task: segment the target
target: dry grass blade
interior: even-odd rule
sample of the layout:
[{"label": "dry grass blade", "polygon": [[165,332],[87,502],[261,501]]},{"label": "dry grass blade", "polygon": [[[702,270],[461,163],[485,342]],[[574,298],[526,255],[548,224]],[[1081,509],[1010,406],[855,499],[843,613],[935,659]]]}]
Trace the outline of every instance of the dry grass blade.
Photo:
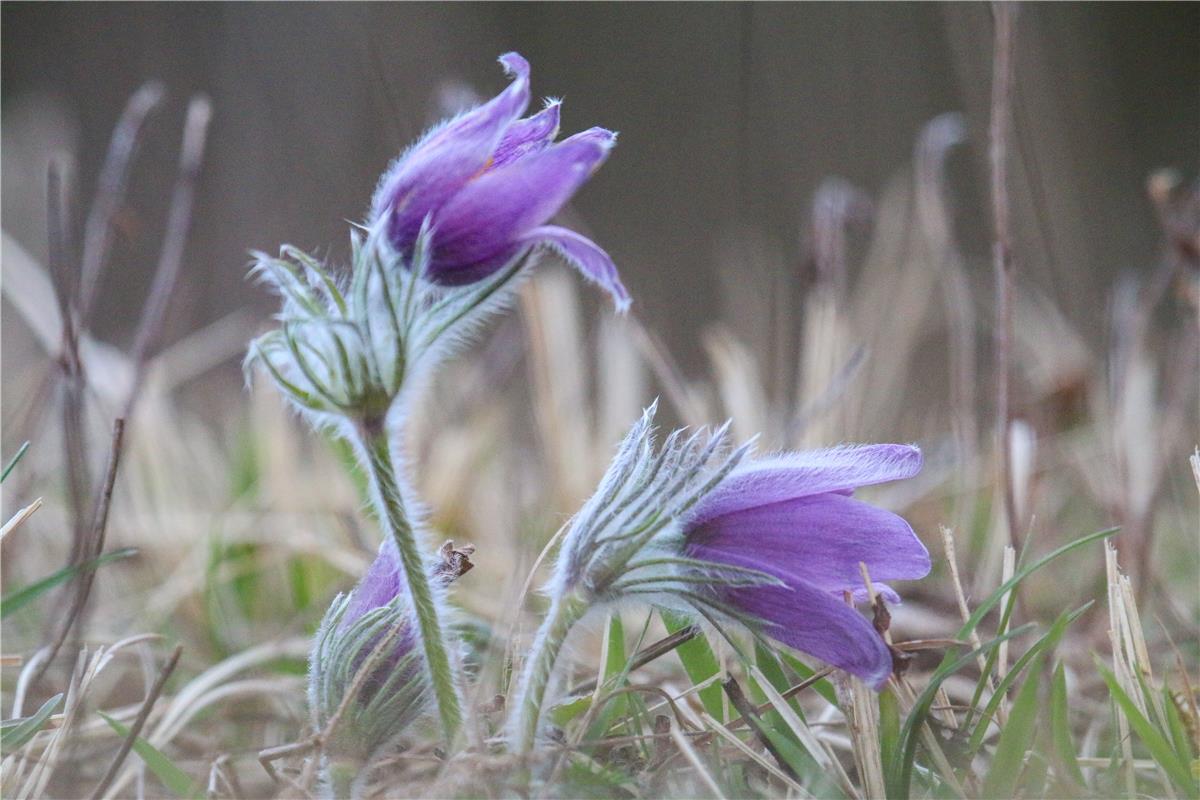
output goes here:
[{"label": "dry grass blade", "polygon": [[39,497],[27,505],[16,512],[0,529],[0,541],[2,541],[13,531],[21,525],[33,515],[43,504],[43,499]]},{"label": "dry grass blade", "polygon": [[992,6],[995,27],[993,53],[991,111],[989,127],[989,159],[994,241],[993,246],[993,264],[997,292],[994,331],[995,369],[996,439],[1000,462],[1000,488],[1002,492],[1010,542],[1015,549],[1021,550],[1020,521],[1016,516],[1011,457],[1008,445],[1010,438],[1010,345],[1012,337],[1012,300],[1014,277],[1008,186],[1008,138],[1012,122],[1012,96],[1016,3],[996,2]]},{"label": "dry grass blade", "polygon": [[786,785],[801,798],[812,798],[813,796],[797,783],[790,769],[785,772],[755,751],[740,739],[727,727],[723,725],[705,712],[701,712],[701,719],[712,731],[750,758],[768,772]]},{"label": "dry grass blade", "polygon": [[723,800],[725,796],[721,789],[703,763],[687,738],[676,725],[670,728],[670,735],[675,745],[685,758],[692,766],[702,781],[708,788],[714,797]]},{"label": "dry grass blade", "polygon": [[[696,637],[700,632],[699,628],[692,626],[670,635],[639,650],[630,661],[629,672],[635,671],[657,659]],[[568,696],[587,694],[593,692],[597,687],[597,680],[593,679],[574,687],[567,692]]]}]

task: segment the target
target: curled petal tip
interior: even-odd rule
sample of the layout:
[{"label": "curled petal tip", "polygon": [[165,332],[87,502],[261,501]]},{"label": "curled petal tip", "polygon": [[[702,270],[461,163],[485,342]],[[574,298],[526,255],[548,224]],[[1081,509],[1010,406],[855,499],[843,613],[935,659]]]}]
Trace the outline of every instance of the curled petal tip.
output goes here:
[{"label": "curled petal tip", "polygon": [[532,243],[549,246],[580,272],[587,279],[596,284],[610,295],[619,314],[627,311],[631,303],[630,295],[621,281],[615,265],[610,256],[594,242],[571,230],[555,226],[543,226],[533,230],[527,239]]},{"label": "curled petal tip", "polygon": [[508,74],[523,78],[529,77],[530,69],[529,63],[525,58],[515,51],[511,51],[500,56],[498,60],[503,66]]}]

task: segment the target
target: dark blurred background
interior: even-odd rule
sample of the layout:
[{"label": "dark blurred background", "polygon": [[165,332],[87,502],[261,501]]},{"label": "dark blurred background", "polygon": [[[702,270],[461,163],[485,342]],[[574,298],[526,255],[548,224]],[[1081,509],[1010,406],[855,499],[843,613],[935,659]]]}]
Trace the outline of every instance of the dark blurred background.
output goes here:
[{"label": "dark blurred background", "polygon": [[[951,163],[959,242],[982,283],[989,280],[985,160],[992,22],[988,4],[241,4],[5,3],[3,7],[3,222],[5,231],[40,260],[45,255],[44,188],[46,158],[55,150],[73,154],[76,192],[90,198],[112,128],[129,95],[148,78],[163,79],[171,99],[152,124],[136,167],[99,309],[98,334],[126,344],[155,263],[187,97],[199,91],[212,97],[214,116],[184,269],[166,334],[171,341],[244,305],[267,314],[273,301],[245,281],[247,250],[290,243],[336,255],[346,252],[347,221],[361,218],[379,173],[402,148],[470,90],[487,97],[505,84],[494,57],[513,48],[532,61],[534,95],[565,97],[564,133],[600,124],[621,131],[620,146],[571,211],[616,258],[642,318],[659,330],[685,365],[698,363],[697,330],[714,317],[753,330],[755,312],[722,293],[722,273],[752,287],[765,270],[804,280],[805,225],[812,195],[822,179],[838,174],[875,196],[908,168],[921,126],[941,111],[964,111],[970,140]],[[1026,5],[1018,18],[1016,149],[1012,177],[1020,279],[1049,293],[1084,334],[1100,336],[1105,300],[1119,271],[1149,269],[1158,254],[1159,236],[1144,184],[1150,170],[1168,165],[1194,175],[1200,150],[1200,4],[1054,4]]]}]

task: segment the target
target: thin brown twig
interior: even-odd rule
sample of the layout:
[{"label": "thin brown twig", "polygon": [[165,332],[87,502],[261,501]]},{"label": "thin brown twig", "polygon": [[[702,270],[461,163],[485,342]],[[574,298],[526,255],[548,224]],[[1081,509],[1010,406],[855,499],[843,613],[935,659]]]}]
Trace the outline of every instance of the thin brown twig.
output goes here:
[{"label": "thin brown twig", "polygon": [[130,172],[148,118],[165,97],[165,89],[160,81],[151,81],[142,85],[130,98],[113,132],[84,228],[82,253],[80,261],[79,312],[81,328],[86,329],[90,322],[101,278],[113,240],[113,222],[124,200]]},{"label": "thin brown twig", "polygon": [[[786,690],[779,696],[784,700],[788,700],[826,678],[834,672],[833,667],[826,667]],[[728,722],[726,727],[731,730],[744,726],[747,722],[742,715]],[[774,704],[769,701],[755,707],[755,713],[760,716],[768,712],[774,708]],[[702,744],[706,744],[710,738],[702,738],[698,741]],[[710,737],[714,734],[709,733],[705,735]]]},{"label": "thin brown twig", "polygon": [[731,676],[721,684],[726,694],[737,711],[741,714],[741,718],[750,729],[761,745],[768,751],[785,774],[794,780],[798,780],[797,774],[764,731],[758,717],[757,711],[745,695],[737,681]]},{"label": "thin brown twig", "polygon": [[128,755],[147,720],[155,703],[162,692],[166,682],[176,668],[183,649],[183,645],[177,645],[165,664],[159,672],[144,701],[120,748],[102,779],[91,794],[91,800],[99,800],[108,789]]},{"label": "thin brown twig", "polygon": [[[114,421],[109,456],[104,479],[92,518],[91,546],[81,552],[77,564],[83,564],[90,557],[94,557],[102,553],[106,534],[107,524],[117,472],[123,445],[125,419],[119,418]],[[49,648],[48,653],[34,679],[35,684],[43,676],[58,653],[83,610],[94,582],[95,570],[83,570],[77,578],[77,588],[72,605]]]},{"label": "thin brown twig", "polygon": [[123,415],[129,418],[137,398],[151,352],[160,335],[170,298],[181,269],[184,248],[190,228],[196,188],[211,116],[211,103],[205,96],[195,96],[190,102],[184,129],[177,177],[171,199],[163,245],[156,271],[135,336],[132,355],[135,371]]},{"label": "thin brown twig", "polygon": [[69,211],[63,164],[53,158],[47,168],[47,249],[49,266],[62,325],[62,333],[58,365],[61,375],[63,425],[62,440],[68,497],[72,523],[72,548],[69,563],[77,563],[80,558],[88,523],[86,515],[86,499],[90,491],[86,440],[83,423],[83,369],[78,350],[78,331],[71,299],[73,288],[73,274],[69,267],[70,255]]},{"label": "thin brown twig", "polygon": [[[629,671],[632,672],[661,657],[696,637],[700,630],[695,626],[689,626],[643,648],[636,653],[631,661]],[[573,696],[593,693],[598,685],[596,678],[571,688],[566,696]]]}]

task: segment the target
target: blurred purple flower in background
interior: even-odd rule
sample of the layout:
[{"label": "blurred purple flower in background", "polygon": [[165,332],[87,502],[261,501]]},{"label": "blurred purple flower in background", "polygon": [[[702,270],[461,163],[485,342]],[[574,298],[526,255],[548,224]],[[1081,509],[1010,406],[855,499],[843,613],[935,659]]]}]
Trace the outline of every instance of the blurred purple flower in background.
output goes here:
[{"label": "blurred purple flower in background", "polygon": [[[784,454],[742,464],[696,505],[684,523],[685,548],[690,558],[758,570],[778,579],[784,584],[718,588],[723,602],[765,622],[764,634],[856,675],[878,689],[893,671],[889,648],[865,618],[843,600],[845,591],[862,600],[866,593],[859,564],[865,563],[873,581],[910,580],[924,577],[931,570],[928,551],[901,517],[850,497],[856,487],[911,477],[921,469],[921,452],[913,446],[881,444]],[[900,599],[889,587],[878,583],[875,589],[893,604]]]},{"label": "blurred purple flower in background", "polygon": [[389,242],[406,258],[410,256],[424,227],[432,232],[432,246],[426,276],[438,284],[453,286],[473,283],[495,273],[532,246],[548,246],[611,295],[619,311],[628,308],[630,298],[609,255],[596,244],[572,230],[544,224],[560,210],[606,158],[616,139],[615,133],[595,127],[555,143],[559,125],[559,102],[549,102],[543,111],[522,120],[530,100],[528,61],[514,52],[499,58],[514,81],[495,98],[433,129],[391,165],[381,179],[372,203],[371,222],[386,218]]}]

